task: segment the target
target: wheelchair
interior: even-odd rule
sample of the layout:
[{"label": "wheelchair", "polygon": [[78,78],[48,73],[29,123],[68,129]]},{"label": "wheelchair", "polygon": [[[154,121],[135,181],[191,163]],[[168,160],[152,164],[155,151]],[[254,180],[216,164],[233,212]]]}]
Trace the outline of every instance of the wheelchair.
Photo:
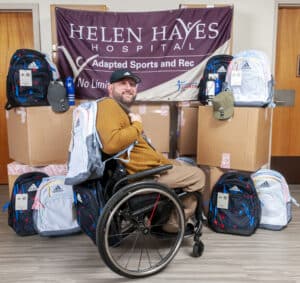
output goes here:
[{"label": "wheelchair", "polygon": [[[154,180],[155,175],[172,168],[172,165],[166,165],[144,171],[131,175],[126,175],[126,169],[115,159],[112,166],[105,165],[110,168],[105,170],[102,182],[105,183],[102,196],[105,202],[103,210],[98,220],[96,231],[96,244],[101,257],[106,265],[113,271],[120,275],[130,278],[141,278],[156,274],[165,268],[172,260],[179,250],[186,233],[186,223],[184,213],[180,199],[188,193],[180,189],[172,190],[160,183]],[[202,220],[201,195],[197,193],[198,204],[195,215],[195,224],[191,232],[194,239],[192,255],[197,258],[203,254],[204,246],[201,240]],[[163,226],[168,220],[171,213],[175,216],[177,229],[171,233],[164,231]]]}]

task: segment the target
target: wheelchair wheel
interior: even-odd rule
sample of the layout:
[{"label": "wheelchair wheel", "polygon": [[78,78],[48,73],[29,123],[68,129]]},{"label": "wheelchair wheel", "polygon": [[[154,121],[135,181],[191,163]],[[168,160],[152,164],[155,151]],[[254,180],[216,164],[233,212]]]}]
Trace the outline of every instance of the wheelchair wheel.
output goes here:
[{"label": "wheelchair wheel", "polygon": [[[149,276],[159,272],[167,266],[175,256],[179,249],[183,239],[185,223],[183,209],[175,193],[160,183],[144,181],[128,185],[120,190],[108,201],[98,222],[97,229],[97,244],[99,252],[103,260],[110,269],[119,274],[131,278],[139,278]],[[169,233],[164,233],[162,227],[166,220],[163,214],[161,214],[161,207],[171,208],[172,212],[175,217],[178,228],[175,232]]]}]

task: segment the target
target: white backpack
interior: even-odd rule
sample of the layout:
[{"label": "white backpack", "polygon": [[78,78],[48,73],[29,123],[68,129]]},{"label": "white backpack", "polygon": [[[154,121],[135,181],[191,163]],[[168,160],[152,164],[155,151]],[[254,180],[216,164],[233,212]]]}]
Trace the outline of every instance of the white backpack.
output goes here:
[{"label": "white backpack", "polygon": [[33,211],[33,218],[34,226],[38,234],[42,236],[59,236],[77,233],[81,230],[79,224],[77,223],[76,212],[74,204],[74,200],[73,187],[69,185],[65,185],[65,176],[53,176],[48,178],[44,178],[37,191],[34,202],[32,207]]},{"label": "white backpack", "polygon": [[288,184],[283,176],[278,172],[274,170],[266,169],[261,169],[251,175],[255,185],[261,205],[261,218],[259,227],[271,230],[280,230],[286,227],[292,218],[292,203],[298,206],[300,206],[295,199],[291,197]]},{"label": "white backpack", "polygon": [[233,93],[235,106],[273,106],[273,79],[271,74],[270,63],[265,53],[257,50],[246,50],[235,55],[228,67],[226,77],[226,85]]},{"label": "white backpack", "polygon": [[[71,137],[71,141],[69,147],[68,171],[66,177],[65,183],[69,185],[74,185],[79,184],[87,180],[97,179],[102,177],[106,162],[112,159],[119,159],[124,162],[128,162],[130,158],[130,153],[135,144],[135,142],[128,147],[111,157],[105,160],[102,160],[102,144],[96,128],[97,109],[98,103],[101,99],[100,100],[84,102],[74,109],[73,114],[73,121]],[[125,160],[120,158],[118,158],[126,152],[128,159]]]}]

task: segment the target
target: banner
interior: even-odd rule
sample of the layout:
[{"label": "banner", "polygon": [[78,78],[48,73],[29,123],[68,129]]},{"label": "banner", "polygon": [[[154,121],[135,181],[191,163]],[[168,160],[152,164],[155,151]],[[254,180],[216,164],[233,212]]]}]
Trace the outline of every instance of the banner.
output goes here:
[{"label": "banner", "polygon": [[231,32],[233,9],[230,5],[225,7],[185,9],[179,9],[166,11],[146,12],[99,12],[75,10],[56,8],[56,24],[57,28],[59,69],[62,78],[73,76],[76,89],[76,98],[83,99],[96,99],[107,95],[107,87],[111,73],[116,69],[130,69],[139,76],[142,80],[138,87],[138,92],[137,100],[164,101],[173,101],[196,100],[198,91],[197,86],[202,75],[205,64],[210,56],[218,54],[229,54],[230,49]]}]

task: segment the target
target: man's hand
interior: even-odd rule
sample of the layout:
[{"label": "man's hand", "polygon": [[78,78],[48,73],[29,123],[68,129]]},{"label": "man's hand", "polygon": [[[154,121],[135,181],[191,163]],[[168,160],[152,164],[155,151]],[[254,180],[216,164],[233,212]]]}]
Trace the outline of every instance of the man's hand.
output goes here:
[{"label": "man's hand", "polygon": [[130,113],[128,114],[131,122],[132,123],[136,121],[142,123],[142,119],[140,115],[138,114]]}]

